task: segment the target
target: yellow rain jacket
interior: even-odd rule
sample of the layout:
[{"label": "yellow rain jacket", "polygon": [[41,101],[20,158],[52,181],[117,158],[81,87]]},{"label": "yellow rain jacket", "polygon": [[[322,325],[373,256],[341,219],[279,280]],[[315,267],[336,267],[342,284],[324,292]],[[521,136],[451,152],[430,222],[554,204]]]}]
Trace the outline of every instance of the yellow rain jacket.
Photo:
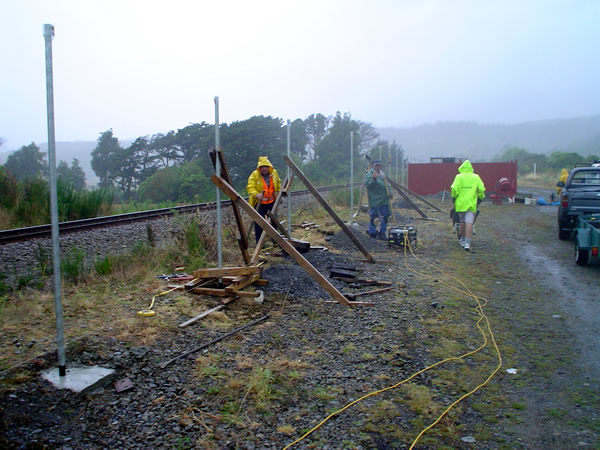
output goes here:
[{"label": "yellow rain jacket", "polygon": [[[561,181],[566,184],[566,183],[569,173],[566,168],[563,168],[561,171],[561,175],[559,179],[559,181]],[[559,197],[562,191],[562,187],[557,187],[556,192],[557,190],[557,194]]]},{"label": "yellow rain jacket", "polygon": [[465,160],[458,169],[459,174],[455,178],[451,186],[451,195],[455,200],[455,212],[477,211],[477,200],[483,200],[485,195],[485,187],[479,175],[475,174],[472,166],[469,160]]},{"label": "yellow rain jacket", "polygon": [[[276,170],[270,162],[267,156],[261,156],[258,158],[257,169],[252,172],[248,179],[247,188],[247,192],[249,196],[249,203],[253,208],[258,202],[256,196],[258,193],[262,193],[264,188],[263,182],[263,178],[259,170],[260,166],[268,166],[269,168],[270,178],[274,188],[274,196],[277,196],[281,187],[281,180]],[[274,198],[272,199],[267,199],[269,204]]]}]

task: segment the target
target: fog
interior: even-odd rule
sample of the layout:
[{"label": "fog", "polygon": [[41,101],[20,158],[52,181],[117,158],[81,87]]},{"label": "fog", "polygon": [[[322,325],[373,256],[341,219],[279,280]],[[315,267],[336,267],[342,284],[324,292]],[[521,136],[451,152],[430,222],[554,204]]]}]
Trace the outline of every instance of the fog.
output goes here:
[{"label": "fog", "polygon": [[600,58],[600,38],[596,29],[600,19],[600,1],[405,1],[399,0],[383,1],[189,1],[3,0],[0,4],[0,53],[2,60],[0,75],[0,136],[4,141],[1,151],[14,150],[33,141],[39,143],[47,141],[45,66],[43,23],[55,25],[53,49],[56,137],[57,141],[93,140],[110,127],[121,140],[178,129],[195,122],[214,122],[214,96],[220,98],[220,121],[228,123],[261,114],[294,120],[316,113],[350,112],[354,118],[381,127],[403,127],[440,121],[474,121],[482,123],[508,123],[583,116],[600,112]]}]

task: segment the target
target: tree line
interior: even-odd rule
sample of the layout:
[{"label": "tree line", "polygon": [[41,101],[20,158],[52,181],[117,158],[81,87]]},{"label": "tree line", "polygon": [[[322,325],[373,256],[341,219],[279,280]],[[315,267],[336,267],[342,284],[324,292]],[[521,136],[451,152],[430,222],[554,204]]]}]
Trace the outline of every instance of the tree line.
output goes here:
[{"label": "tree line", "polygon": [[[210,180],[214,170],[208,151],[214,144],[214,124],[202,122],[191,124],[177,130],[139,137],[128,146],[123,147],[111,129],[101,132],[91,155],[91,166],[100,181],[97,187],[88,190],[84,173],[77,158],[70,164],[61,160],[57,167],[60,220],[72,220],[90,217],[107,210],[114,201],[162,203],[213,201],[215,196],[215,187]],[[350,168],[350,133],[353,133],[353,155],[355,162],[355,174],[359,179],[365,168],[362,157],[368,153],[377,158],[381,155],[393,168],[397,160],[406,162],[403,149],[395,143],[381,140],[372,124],[353,119],[350,113],[336,112],[336,115],[312,114],[304,119],[296,119],[290,123],[290,154],[313,183],[320,185],[347,182]],[[220,139],[233,185],[240,193],[245,194],[247,176],[255,169],[259,156],[267,156],[283,175],[286,167],[283,158],[287,153],[287,124],[280,118],[269,116],[254,116],[248,119],[219,125]],[[4,167],[0,166],[0,189],[7,194],[2,197],[1,208],[9,213],[14,226],[23,226],[49,222],[48,167],[46,156],[34,142],[9,155]],[[69,201],[76,203],[78,207],[68,206]]]},{"label": "tree line", "polygon": [[[174,201],[181,202],[214,200],[215,188],[210,179],[214,170],[208,151],[214,144],[214,125],[202,121],[177,130],[138,138],[128,147],[123,148],[110,129],[100,134],[96,148],[92,152],[91,166],[100,180],[100,187],[116,188],[124,198],[155,202]],[[352,119],[351,114],[338,112],[334,115],[313,114],[305,119],[297,119],[290,123],[290,152],[293,159],[302,166],[304,172],[315,183],[331,183],[348,179],[350,164],[350,133],[353,132],[353,156],[358,160],[367,152],[378,154],[381,148],[391,163],[395,164],[396,158],[404,158],[403,150],[395,143],[379,140],[377,132],[371,124]],[[234,187],[240,192],[245,193],[247,177],[256,167],[259,156],[267,156],[279,171],[285,170],[283,156],[287,154],[287,126],[282,119],[270,116],[254,116],[248,119],[220,125],[219,130],[221,143]],[[357,164],[357,175],[362,170]]]},{"label": "tree line", "polygon": [[550,171],[560,173],[562,168],[571,169],[578,163],[600,160],[600,156],[592,155],[583,156],[576,152],[569,152],[553,151],[548,155],[537,153],[532,153],[521,147],[507,145],[502,152],[495,156],[491,161],[507,161],[518,160],[518,174],[528,174],[533,172],[535,167],[536,172],[545,172]]}]

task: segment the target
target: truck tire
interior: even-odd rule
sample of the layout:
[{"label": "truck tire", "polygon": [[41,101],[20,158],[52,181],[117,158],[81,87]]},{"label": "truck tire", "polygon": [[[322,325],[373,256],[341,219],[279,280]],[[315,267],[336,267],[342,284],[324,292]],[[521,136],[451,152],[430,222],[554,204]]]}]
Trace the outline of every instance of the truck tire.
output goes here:
[{"label": "truck tire", "polygon": [[566,230],[562,228],[559,225],[558,236],[560,240],[566,240],[570,239],[571,234],[571,230],[567,229]]},{"label": "truck tire", "polygon": [[589,260],[589,254],[590,254],[589,250],[584,250],[579,248],[578,242],[576,242],[575,245],[575,261],[577,265],[584,266],[588,264]]}]

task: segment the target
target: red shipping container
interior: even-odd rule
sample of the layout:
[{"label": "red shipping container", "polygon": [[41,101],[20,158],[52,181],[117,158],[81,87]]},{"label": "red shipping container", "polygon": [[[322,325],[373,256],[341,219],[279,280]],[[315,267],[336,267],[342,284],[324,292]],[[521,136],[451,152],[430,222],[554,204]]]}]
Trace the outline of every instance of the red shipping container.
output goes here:
[{"label": "red shipping container", "polygon": [[[440,193],[445,190],[449,193],[451,184],[458,173],[458,168],[461,163],[410,163],[407,168],[408,170],[408,189],[420,195],[434,195]],[[474,171],[481,177],[486,189],[486,196],[496,191],[497,182],[502,178],[507,178],[514,187],[515,193],[517,188],[517,161],[482,163],[472,163]]]}]

